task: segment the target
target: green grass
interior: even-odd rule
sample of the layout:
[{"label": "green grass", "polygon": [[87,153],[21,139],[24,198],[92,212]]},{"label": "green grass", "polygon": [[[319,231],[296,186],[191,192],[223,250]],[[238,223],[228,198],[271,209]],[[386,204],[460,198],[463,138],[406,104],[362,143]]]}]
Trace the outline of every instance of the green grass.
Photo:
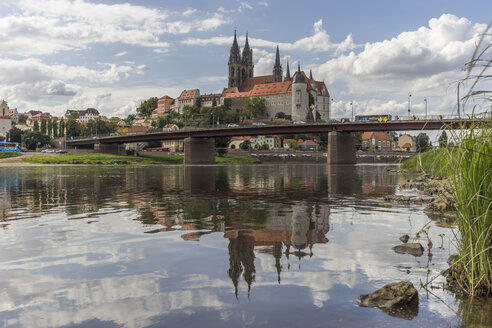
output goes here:
[{"label": "green grass", "polygon": [[[124,164],[183,164],[184,157],[181,155],[157,155],[129,156],[123,156],[104,154],[69,153],[50,156],[36,156],[22,159],[24,162],[36,164],[88,164],[105,165]],[[226,156],[224,157],[217,157],[216,160],[217,164],[249,164],[258,163],[259,161],[255,159],[242,157]]]},{"label": "green grass", "polygon": [[480,128],[474,123],[467,129],[462,129],[452,133],[455,140],[459,140],[456,146],[447,148],[444,153],[448,179],[451,183],[453,195],[458,215],[456,221],[459,232],[459,237],[457,247],[459,258],[453,271],[453,277],[463,290],[471,296],[492,296],[492,116],[487,121],[481,123]]},{"label": "green grass", "polygon": [[14,152],[0,152],[0,159],[16,157],[20,156],[20,153]]},{"label": "green grass", "polygon": [[423,172],[431,174],[438,177],[446,177],[447,171],[445,165],[443,165],[444,159],[446,153],[444,149],[432,149],[422,153],[419,153],[415,156],[408,159],[403,162],[401,167],[406,171],[415,172]]}]

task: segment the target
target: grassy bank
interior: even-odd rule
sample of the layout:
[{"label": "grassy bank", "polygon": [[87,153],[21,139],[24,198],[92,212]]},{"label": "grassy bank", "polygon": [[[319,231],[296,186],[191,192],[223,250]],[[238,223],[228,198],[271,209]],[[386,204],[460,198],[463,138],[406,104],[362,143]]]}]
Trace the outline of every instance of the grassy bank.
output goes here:
[{"label": "grassy bank", "polygon": [[[24,162],[36,164],[86,164],[103,165],[126,164],[183,164],[184,157],[180,155],[146,155],[134,157],[135,156],[123,156],[104,154],[93,154],[69,153],[50,156],[36,156],[22,159]],[[218,164],[249,164],[258,163],[258,161],[254,159],[241,157],[226,156],[224,157],[217,157],[216,160]]]},{"label": "grassy bank", "polygon": [[20,154],[16,152],[0,152],[0,159],[9,158],[20,156]]},{"label": "grassy bank", "polygon": [[436,176],[446,178],[449,182],[451,194],[454,200],[457,213],[456,222],[459,232],[457,243],[458,259],[452,266],[452,283],[457,285],[459,289],[471,296],[492,296],[492,135],[492,118],[486,121],[472,123],[469,127],[451,131],[452,139],[456,141],[456,145],[437,150],[431,150],[409,159],[403,163],[402,168],[414,172],[424,172]]}]

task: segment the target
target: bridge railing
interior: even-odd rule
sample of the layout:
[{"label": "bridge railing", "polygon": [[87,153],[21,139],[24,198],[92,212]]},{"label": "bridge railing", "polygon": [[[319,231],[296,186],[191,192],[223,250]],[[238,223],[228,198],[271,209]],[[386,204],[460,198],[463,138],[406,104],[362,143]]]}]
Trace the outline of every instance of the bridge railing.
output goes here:
[{"label": "bridge railing", "polygon": [[[274,120],[270,120],[266,123],[262,122],[264,120],[258,120],[255,125],[251,123],[243,124],[235,124],[232,126],[229,124],[216,124],[208,126],[202,126],[198,127],[192,126],[186,126],[178,130],[180,132],[189,130],[190,131],[214,129],[225,129],[265,127],[266,126],[273,126],[286,125],[286,122],[279,122]],[[411,115],[409,118],[407,114],[406,116],[392,116],[392,118],[389,122],[399,122],[422,121],[442,121],[466,119],[471,119],[472,117],[468,115],[419,115]],[[67,139],[67,141],[74,140],[83,140],[107,138],[108,137],[122,136],[143,135],[167,132],[172,133],[177,131],[166,131],[167,130],[154,131],[148,132],[122,133],[115,132],[107,134],[99,134],[95,135],[74,137]],[[352,121],[347,118],[332,118],[327,122],[291,122],[292,125],[298,125],[335,124],[366,123],[376,123],[379,121],[366,122],[368,121]],[[381,122],[382,125],[387,122]]]}]

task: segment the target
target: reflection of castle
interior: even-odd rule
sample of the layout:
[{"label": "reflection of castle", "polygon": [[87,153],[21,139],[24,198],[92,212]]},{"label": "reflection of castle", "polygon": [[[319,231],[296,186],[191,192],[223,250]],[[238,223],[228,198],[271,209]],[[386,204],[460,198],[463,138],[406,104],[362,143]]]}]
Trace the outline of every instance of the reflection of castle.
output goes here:
[{"label": "reflection of castle", "polygon": [[270,254],[274,257],[278,280],[280,284],[282,267],[281,262],[282,254],[285,254],[288,261],[290,255],[295,255],[300,259],[306,255],[313,256],[312,248],[315,243],[327,243],[328,241],[325,235],[329,230],[329,207],[320,207],[317,212],[313,206],[299,205],[292,205],[292,214],[278,215],[271,213],[267,217],[266,228],[257,230],[241,229],[225,231],[224,237],[229,239],[230,268],[228,272],[235,288],[235,293],[237,297],[239,281],[241,273],[250,290],[255,277],[255,267],[254,262],[255,256],[254,247],[262,247],[260,252]]}]

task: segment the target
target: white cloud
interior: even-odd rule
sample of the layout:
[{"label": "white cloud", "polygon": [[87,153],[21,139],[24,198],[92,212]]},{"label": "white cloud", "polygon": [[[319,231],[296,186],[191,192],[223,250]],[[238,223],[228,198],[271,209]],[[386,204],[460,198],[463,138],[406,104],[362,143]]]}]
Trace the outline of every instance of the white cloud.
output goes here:
[{"label": "white cloud", "polygon": [[268,3],[264,1],[261,1],[257,3],[260,5],[266,7],[270,6],[269,5]]},{"label": "white cloud", "polygon": [[121,52],[120,52],[114,55],[114,56],[119,57],[126,55],[128,53],[125,51]]},{"label": "white cloud", "polygon": [[[308,52],[335,51],[338,53],[342,53],[359,47],[353,42],[353,38],[351,34],[348,35],[345,40],[338,44],[331,42],[330,37],[322,25],[322,19],[313,24],[313,35],[298,40],[292,43],[284,43],[249,37],[250,44],[256,47],[263,47],[274,48],[278,45],[282,51],[290,51],[295,50]],[[233,37],[213,37],[208,39],[192,38],[188,38],[182,41],[183,44],[192,45],[205,46],[210,44],[219,45],[229,45],[232,43]],[[240,42],[244,42],[244,36],[237,39]]]},{"label": "white cloud", "polygon": [[[173,21],[174,13],[126,3],[109,5],[93,3],[83,0],[48,0],[41,2],[34,0],[22,0],[17,5],[18,13],[0,18],[0,29],[2,35],[9,36],[0,38],[0,46],[4,55],[18,55],[22,56],[43,55],[64,51],[82,49],[96,43],[119,43],[164,49],[168,48],[170,44],[160,38],[165,34],[182,34],[194,31],[206,31],[213,30],[231,20],[219,13],[204,14],[202,18],[189,21]],[[187,17],[197,10],[189,9],[183,13],[183,17]]]},{"label": "white cloud", "polygon": [[193,8],[189,8],[187,9],[183,12],[183,16],[188,17],[196,13],[197,11],[198,10]]}]

